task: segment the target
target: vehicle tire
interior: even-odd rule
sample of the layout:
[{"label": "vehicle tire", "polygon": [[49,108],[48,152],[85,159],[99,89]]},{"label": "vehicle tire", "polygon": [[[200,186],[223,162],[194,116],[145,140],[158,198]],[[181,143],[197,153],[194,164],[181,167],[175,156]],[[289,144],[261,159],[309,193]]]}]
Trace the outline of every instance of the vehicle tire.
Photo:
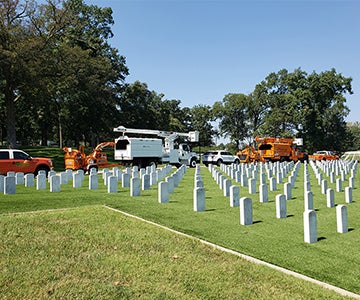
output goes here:
[{"label": "vehicle tire", "polygon": [[222,164],[222,160],[220,158],[219,161],[218,159],[216,163],[218,167],[219,166]]},{"label": "vehicle tire", "polygon": [[194,157],[192,160],[191,158],[190,165],[191,168],[195,168],[197,164],[196,160]]},{"label": "vehicle tire", "polygon": [[96,166],[91,166],[88,170],[88,174],[92,173],[91,172],[91,169],[96,169],[96,172],[98,172],[98,167]]},{"label": "vehicle tire", "polygon": [[156,168],[158,164],[159,163],[155,160],[150,159],[152,160],[148,160],[146,164],[148,166],[156,165],[155,166]]},{"label": "vehicle tire", "polygon": [[240,161],[237,159],[235,159],[234,162],[234,164],[238,165],[239,163],[240,165]]},{"label": "vehicle tire", "polygon": [[46,177],[48,177],[48,174],[50,170],[47,166],[40,166],[35,170],[34,175],[36,177],[40,171],[45,171],[46,173]]}]

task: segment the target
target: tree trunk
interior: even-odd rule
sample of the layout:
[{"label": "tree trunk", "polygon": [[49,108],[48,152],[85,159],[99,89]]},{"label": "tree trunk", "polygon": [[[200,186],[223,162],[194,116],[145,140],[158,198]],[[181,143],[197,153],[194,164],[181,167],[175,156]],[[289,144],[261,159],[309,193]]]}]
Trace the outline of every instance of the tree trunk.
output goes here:
[{"label": "tree trunk", "polygon": [[15,148],[16,146],[16,129],[15,124],[16,126],[15,111],[15,104],[13,94],[13,92],[11,88],[8,84],[5,84],[5,100],[6,104],[7,122],[7,137],[8,147],[11,148]]}]

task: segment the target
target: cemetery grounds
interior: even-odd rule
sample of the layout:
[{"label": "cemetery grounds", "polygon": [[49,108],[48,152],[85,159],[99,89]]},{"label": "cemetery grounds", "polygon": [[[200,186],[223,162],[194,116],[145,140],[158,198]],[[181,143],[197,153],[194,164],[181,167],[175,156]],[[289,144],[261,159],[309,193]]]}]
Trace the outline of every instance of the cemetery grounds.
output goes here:
[{"label": "cemetery grounds", "polygon": [[[168,203],[159,204],[157,185],[151,186],[150,190],[141,191],[141,196],[130,197],[129,188],[123,188],[119,181],[117,193],[109,193],[99,176],[99,189],[90,191],[88,187],[89,176],[85,175],[82,187],[73,189],[71,180],[56,193],[31,187],[16,186],[16,195],[0,195],[0,249],[1,299],[24,298],[92,298],[111,299],[115,298],[172,299],[234,299],[238,298],[257,299],[321,299],[339,299],[344,297],[332,291],[264,266],[251,263],[237,256],[220,251],[197,240],[183,236],[110,209],[115,209],[170,228],[189,235],[288,269],[360,295],[359,243],[360,239],[359,177],[355,177],[352,203],[345,203],[345,188],[348,184],[348,177],[343,183],[342,192],[335,192],[335,204],[347,204],[349,232],[341,234],[337,232],[335,207],[329,208],[313,171],[309,168],[311,187],[314,197],[314,208],[316,212],[318,241],[313,244],[305,243],[303,225],[304,199],[304,172],[301,164],[292,193],[292,198],[287,201],[287,218],[277,219],[275,213],[275,196],[283,193],[286,177],[275,191],[269,191],[268,203],[259,203],[258,181],[256,194],[249,194],[249,189],[232,179],[232,184],[240,185],[240,196],[252,198],[253,209],[253,225],[242,226],[239,221],[239,207],[230,207],[229,199],[219,187],[207,167],[200,168],[205,190],[206,208],[205,212],[195,212],[193,208],[193,197],[195,169],[188,169],[170,197]],[[328,186],[335,190],[335,184],[328,182]],[[227,176],[226,171],[216,168]]]}]

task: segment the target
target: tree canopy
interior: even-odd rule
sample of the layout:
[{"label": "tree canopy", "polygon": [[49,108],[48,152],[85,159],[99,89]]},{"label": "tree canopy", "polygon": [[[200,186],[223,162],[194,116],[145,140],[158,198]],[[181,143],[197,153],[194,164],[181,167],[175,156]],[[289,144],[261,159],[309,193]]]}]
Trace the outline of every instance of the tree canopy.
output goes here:
[{"label": "tree canopy", "polygon": [[253,139],[256,135],[278,137],[302,137],[309,152],[322,149],[342,151],[350,145],[346,142],[347,130],[345,118],[349,112],[346,102],[345,94],[352,94],[351,79],[337,73],[335,69],[319,73],[315,72],[308,74],[300,69],[296,69],[291,73],[284,69],[276,73],[271,73],[260,83],[256,86],[254,92],[247,96],[240,94],[231,94],[225,96],[222,103],[218,102],[214,104],[213,108],[220,123],[220,130],[227,135],[238,145],[240,140]]}]

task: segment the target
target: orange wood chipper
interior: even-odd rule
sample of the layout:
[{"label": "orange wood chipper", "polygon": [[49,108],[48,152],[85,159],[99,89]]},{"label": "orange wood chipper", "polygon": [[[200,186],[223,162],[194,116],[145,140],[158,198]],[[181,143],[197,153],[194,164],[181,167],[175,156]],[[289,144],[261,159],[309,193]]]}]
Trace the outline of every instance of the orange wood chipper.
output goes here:
[{"label": "orange wood chipper", "polygon": [[97,170],[100,168],[104,168],[112,166],[116,166],[119,164],[111,164],[108,162],[107,155],[103,150],[103,148],[108,147],[114,147],[115,143],[113,142],[103,142],[96,146],[91,154],[87,155],[86,156],[84,146],[81,145],[76,149],[65,147],[63,149],[65,152],[64,158],[65,164],[65,169],[79,170],[83,170],[89,173],[91,168],[96,168]]}]

